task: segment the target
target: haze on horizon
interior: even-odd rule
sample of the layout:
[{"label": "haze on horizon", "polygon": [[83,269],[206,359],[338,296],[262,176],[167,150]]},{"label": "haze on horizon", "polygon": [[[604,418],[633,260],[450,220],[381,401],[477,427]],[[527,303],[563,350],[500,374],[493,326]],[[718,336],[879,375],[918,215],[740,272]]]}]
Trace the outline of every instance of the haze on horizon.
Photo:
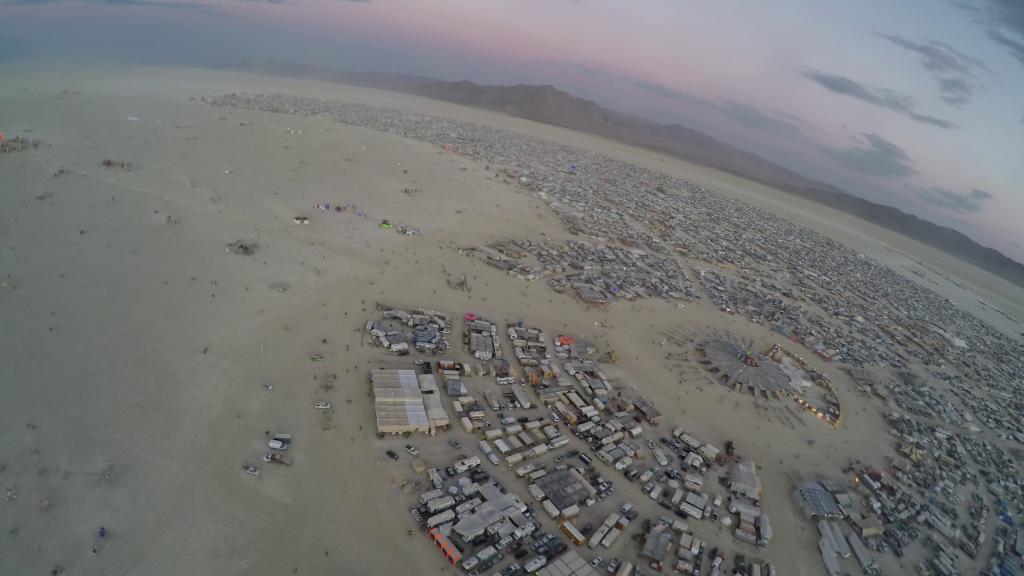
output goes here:
[{"label": "haze on horizon", "polygon": [[44,61],[179,64],[223,64],[289,62],[351,70],[373,70],[493,84],[549,84],[611,108],[699,130],[810,177],[953,228],[1024,262],[1024,231],[1019,222],[1024,210],[1024,164],[1024,4],[1008,0],[875,2],[699,3],[653,0],[638,4],[596,0],[442,1],[426,4],[402,0],[222,0],[211,2],[175,0],[0,0],[0,67]]}]

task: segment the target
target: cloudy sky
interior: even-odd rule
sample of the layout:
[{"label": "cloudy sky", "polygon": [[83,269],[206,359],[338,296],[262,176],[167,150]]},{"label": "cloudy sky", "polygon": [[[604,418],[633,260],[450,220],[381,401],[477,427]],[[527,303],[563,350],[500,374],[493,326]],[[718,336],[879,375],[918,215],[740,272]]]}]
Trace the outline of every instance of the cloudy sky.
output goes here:
[{"label": "cloudy sky", "polygon": [[613,108],[698,129],[802,173],[959,230],[1022,261],[1024,255],[1024,0],[783,1],[591,0],[216,0],[0,0],[0,62],[79,58],[190,64],[285,61],[359,70],[370,69],[490,83],[548,83]]}]

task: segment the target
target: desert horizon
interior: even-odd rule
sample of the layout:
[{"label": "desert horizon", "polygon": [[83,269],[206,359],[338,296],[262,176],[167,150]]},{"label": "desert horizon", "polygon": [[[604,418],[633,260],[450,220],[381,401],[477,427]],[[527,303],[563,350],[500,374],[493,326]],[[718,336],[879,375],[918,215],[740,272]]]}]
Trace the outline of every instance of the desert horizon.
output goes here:
[{"label": "desert horizon", "polygon": [[[689,519],[689,532],[711,546],[771,563],[780,574],[820,574],[819,533],[792,502],[791,493],[800,479],[849,479],[854,468],[886,469],[904,457],[890,428],[899,393],[869,394],[848,370],[856,363],[782,334],[770,320],[752,321],[753,309],[724,310],[702,279],[704,270],[722,275],[723,287],[751,281],[753,271],[740,264],[703,259],[695,232],[690,253],[667,247],[656,233],[626,242],[609,234],[614,226],[654,229],[630,216],[588,224],[588,196],[573,205],[556,197],[574,184],[538,190],[548,173],[581,179],[592,166],[624,166],[664,179],[679,198],[778,219],[786,232],[833,243],[837,255],[855,255],[902,287],[952,305],[985,339],[950,329],[948,342],[915,328],[893,332],[892,342],[935,351],[867,366],[882,383],[905,371],[956,370],[959,362],[925,363],[957,351],[959,337],[976,345],[991,337],[1018,351],[1024,338],[1024,289],[931,247],[806,199],[658,153],[536,122],[396,92],[219,70],[159,66],[34,68],[2,63],[0,119],[6,137],[36,142],[29,148],[0,155],[4,193],[0,195],[0,349],[3,353],[0,466],[0,572],[27,574],[413,574],[467,572],[448,564],[408,511],[430,484],[403,447],[413,443],[426,466],[443,470],[459,454],[477,454],[484,429],[453,428],[435,436],[387,437],[377,434],[370,370],[410,369],[442,359],[486,364],[459,348],[463,326],[456,325],[446,354],[399,357],[376,345],[365,327],[387,307],[438,310],[457,320],[472,312],[505,327],[520,324],[589,342],[598,355],[615,352],[599,369],[614,389],[609,405],[640,396],[658,407],[664,421],[644,424],[643,469],[656,466],[644,439],[670,436],[677,427],[711,445],[733,444],[740,461],[756,462],[761,506],[775,528],[769,545],[738,541],[724,522]],[[636,288],[607,304],[586,303],[571,290],[555,291],[550,263],[534,282],[515,278],[472,252],[521,238],[522,262],[539,271],[556,246],[591,247],[673,262],[696,295],[657,296]],[[827,375],[828,389],[812,386],[805,397],[812,403],[842,402],[842,419],[831,423],[782,396],[774,399],[728,390],[699,359],[699,343],[719,339],[742,342],[754,355],[779,345],[806,359],[806,373]],[[598,473],[619,487],[615,494],[584,508],[585,521],[596,526],[628,500],[649,520],[673,514],[612,466],[597,462]],[[807,293],[787,299],[823,318],[833,309],[815,295],[854,288],[826,277],[782,277],[792,266],[760,259],[781,290]],[[982,415],[952,423],[933,413],[918,420],[1019,454],[1019,437],[974,424]],[[427,141],[405,126],[410,119],[444,134],[484,134],[511,142],[496,152],[464,150]],[[564,170],[480,159],[532,146],[565,154]],[[931,550],[918,541],[903,557],[872,550],[883,573],[909,573]],[[287,467],[261,461],[269,436],[282,431],[294,438]],[[526,502],[530,494],[508,465],[480,466]],[[501,393],[492,379],[470,374],[462,378],[474,394]],[[621,538],[599,554],[624,559],[638,553],[630,538]],[[555,422],[576,449],[587,449],[563,415]],[[709,466],[707,490],[729,494],[711,479],[728,473],[729,465]],[[988,555],[959,560],[963,573],[981,573]],[[359,126],[300,106],[319,106],[366,122]],[[296,113],[270,112],[258,94],[273,96]],[[538,511],[538,523],[557,536],[560,524]],[[548,419],[555,405],[514,413]],[[541,404],[545,387],[526,386],[534,403]],[[860,295],[851,308],[882,309]],[[964,397],[954,402],[957,411],[979,410]],[[984,550],[991,551],[997,522],[991,521]],[[944,382],[935,388],[954,394],[962,384]],[[242,465],[259,465],[259,477],[242,473]],[[858,574],[854,559],[845,558],[843,570]],[[589,562],[595,551],[582,545],[577,552]],[[487,408],[488,422],[499,428],[497,411]],[[849,336],[850,347],[873,340]],[[550,474],[562,461],[544,463]]]}]

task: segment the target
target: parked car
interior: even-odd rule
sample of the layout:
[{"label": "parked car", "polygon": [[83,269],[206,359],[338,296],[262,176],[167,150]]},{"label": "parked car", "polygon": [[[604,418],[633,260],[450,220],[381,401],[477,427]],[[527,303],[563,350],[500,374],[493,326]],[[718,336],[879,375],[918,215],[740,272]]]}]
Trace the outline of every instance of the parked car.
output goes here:
[{"label": "parked car", "polygon": [[292,459],[277,453],[273,452],[264,453],[263,460],[266,463],[277,463],[285,465],[290,465],[294,463]]},{"label": "parked car", "polygon": [[398,454],[392,450],[386,450],[386,455],[394,460],[398,460],[399,458]]},{"label": "parked car", "polygon": [[411,445],[406,445],[404,446],[404,450],[409,454],[415,457],[419,455],[418,449],[417,449]]}]

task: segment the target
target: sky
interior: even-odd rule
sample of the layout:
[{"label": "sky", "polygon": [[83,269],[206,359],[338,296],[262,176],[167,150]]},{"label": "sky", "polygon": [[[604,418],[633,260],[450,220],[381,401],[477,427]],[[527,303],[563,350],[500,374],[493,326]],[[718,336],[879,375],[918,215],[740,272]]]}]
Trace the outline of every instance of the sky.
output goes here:
[{"label": "sky", "polygon": [[351,70],[375,70],[495,84],[549,84],[611,108],[699,130],[813,178],[953,228],[1022,262],[1024,255],[1024,0],[912,0],[892,1],[748,0],[269,0],[0,0],[0,66],[6,60],[88,60],[159,64],[215,64],[291,62]]}]

